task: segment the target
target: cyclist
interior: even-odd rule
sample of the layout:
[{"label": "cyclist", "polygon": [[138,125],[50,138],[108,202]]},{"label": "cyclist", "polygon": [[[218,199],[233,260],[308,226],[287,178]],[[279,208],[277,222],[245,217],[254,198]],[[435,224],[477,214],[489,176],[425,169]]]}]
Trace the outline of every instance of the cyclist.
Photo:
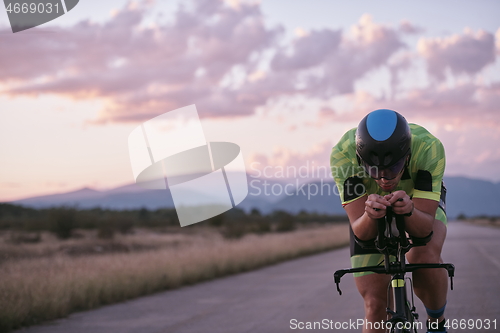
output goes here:
[{"label": "cyclist", "polygon": [[[350,221],[351,245],[351,261],[353,268],[383,264],[384,257],[376,249],[370,250],[361,247],[374,242],[377,232],[377,220],[385,216],[386,207],[392,206],[394,213],[405,215],[406,230],[414,242],[426,243],[426,245],[412,248],[407,254],[407,258],[410,263],[442,263],[441,252],[446,235],[447,222],[444,203],[446,190],[442,182],[445,165],[445,153],[441,142],[420,125],[408,124],[403,116],[392,110],[383,109],[373,111],[361,120],[358,127],[348,131],[332,149],[331,158],[331,170],[340,194],[341,201]],[[444,325],[444,312],[446,305],[448,284],[446,271],[438,269],[420,269],[413,273],[414,290],[425,306],[428,315],[427,326],[428,332],[446,332]],[[354,273],[357,288],[364,300],[366,322],[374,323],[386,319],[387,295],[387,286],[390,280],[390,275],[368,273]],[[378,332],[365,325],[363,332]]]}]

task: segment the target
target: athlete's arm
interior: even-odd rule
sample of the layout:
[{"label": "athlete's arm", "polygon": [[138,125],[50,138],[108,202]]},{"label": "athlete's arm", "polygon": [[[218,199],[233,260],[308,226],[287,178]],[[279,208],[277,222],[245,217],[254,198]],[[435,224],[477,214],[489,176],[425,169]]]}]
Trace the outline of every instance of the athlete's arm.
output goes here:
[{"label": "athlete's arm", "polygon": [[[396,191],[384,197],[392,204],[394,213],[399,214],[406,214],[411,213],[411,216],[405,216],[405,226],[408,233],[413,236],[418,237],[425,237],[429,235],[433,229],[433,225],[436,212],[439,202],[430,199],[418,198],[414,198],[411,200],[405,191]],[[400,201],[397,199],[403,199]]]},{"label": "athlete's arm", "polygon": [[358,199],[351,202],[344,207],[348,216],[354,234],[361,240],[369,240],[375,238],[377,234],[377,220],[385,216],[386,214],[386,207],[390,205],[390,202],[383,197],[377,194],[371,194],[368,196],[363,196]]}]

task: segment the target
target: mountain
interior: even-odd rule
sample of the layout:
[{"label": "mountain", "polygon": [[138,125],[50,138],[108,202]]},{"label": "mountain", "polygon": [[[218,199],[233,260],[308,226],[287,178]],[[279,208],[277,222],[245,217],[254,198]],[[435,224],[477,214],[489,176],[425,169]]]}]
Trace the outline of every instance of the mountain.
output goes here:
[{"label": "mountain", "polygon": [[115,189],[107,191],[98,191],[86,188],[71,192],[42,196],[33,197],[14,201],[12,203],[35,208],[43,208],[61,206],[73,206],[84,209],[99,207],[113,209],[131,209],[144,207],[150,209],[156,209],[162,207],[174,207],[173,202],[169,191],[161,190],[145,190],[134,184],[122,187],[122,189]]},{"label": "mountain", "polygon": [[104,193],[88,188],[82,188],[82,189],[70,192],[41,196],[33,197],[15,201],[13,203],[31,207],[36,208],[55,206],[69,205],[70,206],[74,205],[78,205],[83,202],[90,200],[90,201],[94,200],[98,202],[104,197]]},{"label": "mountain", "polygon": [[[32,197],[13,201],[12,203],[34,208],[42,208],[62,206],[75,206],[81,209],[85,209],[98,207],[112,209],[133,209],[146,208],[150,209],[167,208],[174,208],[174,202],[171,194],[170,189],[162,190],[153,190],[145,189],[138,185],[133,183],[105,191],[101,191],[85,188],[75,191],[49,195]],[[269,212],[273,211],[272,204],[281,199],[284,195],[274,195],[266,188],[279,187],[284,186],[284,181],[269,179],[255,179],[254,177],[247,175],[247,179],[249,183],[249,194],[245,200],[237,206],[249,212],[252,208],[257,208],[262,212]],[[182,204],[193,203],[193,198],[196,198],[196,203],[201,204],[213,201],[213,195],[211,195],[210,184],[204,184],[203,188],[188,187],[181,190],[177,189],[177,200]]]},{"label": "mountain", "polygon": [[333,180],[324,181],[324,180],[298,185],[294,190],[292,195],[288,195],[277,202],[272,206],[276,210],[283,210],[295,214],[303,210],[310,212],[314,212],[318,213],[327,214],[344,215],[345,212],[341,204],[336,186]]},{"label": "mountain", "polygon": [[[340,203],[335,183],[330,179],[314,181],[309,183],[303,184],[298,183],[296,179],[264,179],[247,176],[249,187],[249,194],[237,207],[249,212],[254,207],[266,214],[276,210],[282,210],[292,213],[303,211],[332,214],[346,214]],[[18,200],[11,203],[37,208],[41,208],[66,205],[71,206],[76,206],[83,209],[97,207],[113,209],[136,209],[144,207],[149,209],[168,208],[174,208],[173,200],[169,190],[150,190],[144,189],[135,184],[130,184],[105,191],[98,191],[87,188],[65,193],[34,197]],[[462,177],[445,177],[444,181],[447,187],[447,213],[450,218],[456,218],[460,213],[469,216],[485,215],[494,216],[500,216],[500,206],[497,201],[500,196],[500,184],[487,181]],[[202,202],[210,199],[210,187],[199,191],[195,188],[188,188],[182,194],[183,199],[195,197]]]},{"label": "mountain", "polygon": [[500,183],[494,183],[489,181],[459,177],[445,177],[444,180],[447,190],[446,207],[448,216],[452,217],[456,217],[460,214],[464,214],[468,216],[488,215],[489,216],[500,216]]},{"label": "mountain", "polygon": [[[461,214],[471,217],[480,215],[495,216],[500,216],[500,205],[498,204],[500,196],[500,183],[495,183],[483,180],[474,179],[463,177],[444,177],[444,181],[447,188],[446,203],[446,208],[447,214],[450,219],[454,219]],[[302,209],[313,212],[335,214],[344,214],[337,192],[332,191],[328,194],[326,185],[329,184],[333,190],[333,181],[311,182],[310,191],[307,187],[297,195],[285,197],[273,205],[273,209],[279,209],[294,213],[298,212]],[[321,195],[307,195],[314,193],[316,188],[323,188],[325,192]]]}]

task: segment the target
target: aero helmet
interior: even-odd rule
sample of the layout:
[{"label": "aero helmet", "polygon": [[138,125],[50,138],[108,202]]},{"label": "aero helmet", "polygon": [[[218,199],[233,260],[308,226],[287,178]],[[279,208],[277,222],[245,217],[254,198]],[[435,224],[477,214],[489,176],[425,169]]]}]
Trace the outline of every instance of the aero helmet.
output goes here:
[{"label": "aero helmet", "polygon": [[370,113],[362,119],[358,126],[356,133],[356,153],[359,159],[360,164],[364,167],[373,178],[378,178],[378,170],[386,170],[387,179],[395,178],[403,168],[406,162],[406,158],[411,152],[411,132],[408,124],[405,118],[394,110],[380,109]]}]

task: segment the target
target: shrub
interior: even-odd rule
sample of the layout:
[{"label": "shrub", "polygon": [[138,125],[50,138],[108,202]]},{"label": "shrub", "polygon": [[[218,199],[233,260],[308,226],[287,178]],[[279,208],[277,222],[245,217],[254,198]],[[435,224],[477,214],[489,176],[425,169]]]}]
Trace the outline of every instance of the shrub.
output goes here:
[{"label": "shrub", "polygon": [[285,212],[280,212],[277,214],[278,218],[278,223],[276,227],[276,231],[279,232],[287,232],[292,231],[296,229],[296,225],[293,216]]},{"label": "shrub", "polygon": [[223,213],[218,215],[217,215],[209,219],[208,220],[208,224],[215,227],[219,227],[223,225],[225,221],[225,214]]},{"label": "shrub", "polygon": [[11,232],[10,235],[9,241],[12,243],[18,244],[23,243],[39,243],[41,240],[41,236],[40,232],[31,233],[19,232]]},{"label": "shrub", "polygon": [[49,218],[51,222],[52,228],[52,232],[54,232],[57,237],[61,239],[65,239],[70,238],[73,230],[76,226],[76,210],[73,208],[61,207],[63,208],[55,208],[50,210],[49,214]]},{"label": "shrub", "polygon": [[112,239],[114,238],[115,230],[110,224],[103,224],[98,228],[97,237],[100,239]]},{"label": "shrub", "polygon": [[252,208],[251,212],[250,213],[251,216],[260,216],[262,215],[260,211],[256,208]]},{"label": "shrub", "polygon": [[247,231],[246,228],[245,224],[241,221],[228,221],[230,222],[226,223],[222,229],[221,233],[225,239],[238,239],[244,236]]}]

